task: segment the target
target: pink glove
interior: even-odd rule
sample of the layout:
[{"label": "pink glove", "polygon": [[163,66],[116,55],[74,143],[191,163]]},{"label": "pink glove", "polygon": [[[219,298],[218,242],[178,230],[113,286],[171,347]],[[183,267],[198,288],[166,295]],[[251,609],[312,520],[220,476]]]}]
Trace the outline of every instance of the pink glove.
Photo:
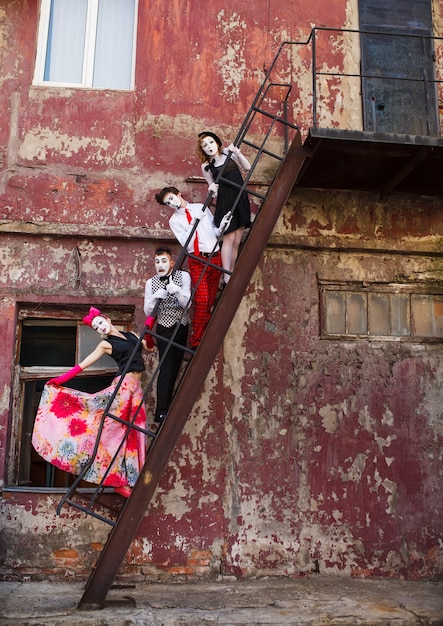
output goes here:
[{"label": "pink glove", "polygon": [[60,385],[64,384],[64,383],[73,378],[81,372],[83,371],[81,367],[77,364],[76,366],[67,372],[55,378],[53,378],[47,381],[47,384]]},{"label": "pink glove", "polygon": [[[154,341],[152,336],[147,333],[145,336],[146,347],[149,351],[150,350],[155,347],[154,346]],[[148,316],[145,321],[145,325],[148,329],[152,329],[153,326],[155,322],[155,318],[152,316]]]},{"label": "pink glove", "polygon": [[149,329],[153,329],[152,328],[155,322],[155,318],[152,316],[148,316],[145,321],[145,327],[146,325]]}]

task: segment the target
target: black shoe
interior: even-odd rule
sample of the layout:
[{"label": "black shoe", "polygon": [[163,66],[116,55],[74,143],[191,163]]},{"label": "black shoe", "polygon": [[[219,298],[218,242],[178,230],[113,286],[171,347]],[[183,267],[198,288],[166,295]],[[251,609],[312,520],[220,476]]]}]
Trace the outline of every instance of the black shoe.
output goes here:
[{"label": "black shoe", "polygon": [[154,422],[157,423],[162,424],[165,419],[167,415],[167,412],[162,412],[157,415],[155,415]]}]

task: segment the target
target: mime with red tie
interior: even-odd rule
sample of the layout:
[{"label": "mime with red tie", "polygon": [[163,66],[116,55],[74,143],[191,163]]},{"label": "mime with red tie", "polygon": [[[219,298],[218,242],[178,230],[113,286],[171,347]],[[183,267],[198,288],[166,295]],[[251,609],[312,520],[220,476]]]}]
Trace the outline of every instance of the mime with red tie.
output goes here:
[{"label": "mime with red tie", "polygon": [[[192,332],[190,340],[191,348],[196,350],[202,338],[211,315],[219,284],[222,271],[220,248],[218,239],[227,227],[232,217],[229,212],[222,220],[220,226],[216,227],[211,210],[201,203],[188,203],[182,196],[180,191],[175,187],[165,187],[154,196],[159,204],[168,206],[174,210],[169,222],[170,228],[181,245],[185,246],[195,222],[199,221],[197,227],[187,246],[187,252],[199,258],[188,257],[188,266],[193,289],[198,285],[194,294],[193,305]],[[205,266],[209,258],[211,265]]]}]

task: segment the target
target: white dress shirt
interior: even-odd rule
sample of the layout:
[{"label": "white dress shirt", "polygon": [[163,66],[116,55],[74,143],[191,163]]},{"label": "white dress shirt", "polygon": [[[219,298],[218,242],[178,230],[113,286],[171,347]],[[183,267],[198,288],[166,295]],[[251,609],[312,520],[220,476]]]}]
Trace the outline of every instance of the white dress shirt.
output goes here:
[{"label": "white dress shirt", "polygon": [[[211,210],[207,207],[204,212],[203,219],[200,220],[196,230],[198,237],[199,253],[210,253],[215,249],[216,253],[219,249],[217,241],[219,230],[215,225],[213,216]],[[170,228],[181,245],[184,246],[193,227],[193,222],[189,223],[186,214],[185,209],[180,207],[179,209],[175,209],[169,221]],[[187,204],[187,208],[193,219],[200,215],[203,203],[194,203],[192,204]],[[192,254],[194,253],[194,246],[195,232],[188,245],[187,251]]]}]

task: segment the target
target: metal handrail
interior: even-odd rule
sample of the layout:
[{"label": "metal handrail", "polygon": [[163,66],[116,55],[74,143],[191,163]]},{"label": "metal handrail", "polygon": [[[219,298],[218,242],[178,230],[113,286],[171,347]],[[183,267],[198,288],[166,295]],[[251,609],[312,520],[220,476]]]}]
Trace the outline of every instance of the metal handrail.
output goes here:
[{"label": "metal handrail", "polygon": [[[375,29],[359,29],[335,28],[323,26],[312,28],[306,40],[302,41],[287,40],[281,43],[268,69],[252,105],[251,109],[255,108],[264,99],[266,90],[271,84],[275,85],[279,83],[271,80],[277,65],[288,47],[311,47],[311,60],[310,65],[312,92],[312,128],[318,128],[318,108],[319,104],[318,87],[318,78],[326,76],[331,77],[367,79],[392,80],[407,83],[423,83],[431,85],[439,85],[443,83],[443,61],[440,70],[435,78],[428,78],[424,72],[419,77],[407,76],[398,77],[392,74],[385,74],[366,72],[326,71],[316,69],[319,63],[318,40],[319,33],[337,33],[345,36],[354,34],[359,36],[374,35],[385,37],[398,37],[421,40],[422,41],[443,42],[443,37],[425,34],[421,32],[408,32],[398,29],[385,30]],[[243,126],[238,133],[240,139],[244,131]],[[288,96],[284,108],[288,109]],[[248,119],[244,120],[244,125],[248,124]],[[283,123],[290,121],[286,119]],[[433,66],[438,69],[437,65]]]}]

